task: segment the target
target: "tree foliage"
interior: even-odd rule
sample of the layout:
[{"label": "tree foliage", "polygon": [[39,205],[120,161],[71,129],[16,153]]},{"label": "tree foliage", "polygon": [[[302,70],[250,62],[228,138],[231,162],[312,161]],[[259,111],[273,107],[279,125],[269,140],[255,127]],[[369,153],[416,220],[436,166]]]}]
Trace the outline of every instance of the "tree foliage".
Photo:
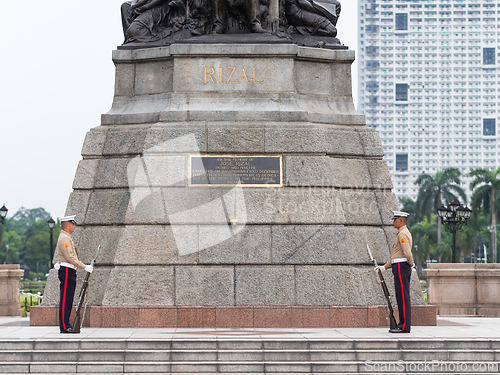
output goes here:
[{"label": "tree foliage", "polygon": [[419,206],[415,200],[414,202],[411,198],[407,197],[402,197],[400,200],[401,208],[402,206],[402,211],[406,212],[410,214],[407,219],[407,227],[410,228],[417,223],[421,221],[422,221],[423,217]]},{"label": "tree foliage", "polygon": [[499,206],[499,201],[498,196],[500,189],[500,167],[495,170],[482,169],[482,168],[472,170],[468,175],[474,178],[470,185],[471,190],[473,190],[471,201],[472,208],[476,211],[481,210],[486,214],[491,214],[491,249],[495,249],[492,252],[492,262],[497,262],[497,241],[496,224],[498,216]]},{"label": "tree foliage", "polygon": [[[50,230],[47,225],[47,221],[51,216],[44,208],[27,209],[23,207],[10,218],[6,219],[2,236],[0,238],[0,262],[5,263],[7,259],[7,245],[8,247],[8,259],[9,263],[17,263],[21,264],[21,268],[33,271],[39,270],[39,272],[45,273],[49,270],[50,264]],[[53,241],[55,246],[61,228],[59,220],[53,230]]]},{"label": "tree foliage", "polygon": [[[457,168],[450,168],[437,172],[434,176],[427,174],[422,174],[417,178],[416,183],[419,187],[418,195],[415,201],[409,198],[400,198],[400,205],[402,210],[410,213],[407,224],[413,236],[414,252],[417,263],[424,264],[428,260],[436,260],[440,262],[450,262],[452,255],[452,234],[445,230],[441,232],[441,221],[437,213],[437,208],[442,205],[449,205],[452,201],[457,200],[462,204],[466,205],[466,195],[461,186],[461,174]],[[470,174],[474,179],[470,186],[473,191],[471,202],[473,212],[466,225],[456,233],[456,250],[466,259],[475,259],[479,256],[483,257],[483,246],[496,249],[495,243],[496,235],[496,220],[492,212],[500,216],[500,168],[493,171],[483,169],[473,170]],[[491,252],[488,256],[489,263],[494,259]],[[487,226],[491,220],[491,226]]]},{"label": "tree foliage", "polygon": [[[468,175],[474,178],[470,185],[471,190],[473,190],[473,194],[471,200],[471,205],[473,210],[482,210],[485,214],[489,214],[493,211],[491,210],[494,206],[493,213],[494,211],[497,215],[500,208],[499,202],[500,182],[500,167],[493,171],[486,169],[474,169]],[[493,202],[495,205],[491,206]]]},{"label": "tree foliage", "polygon": [[431,252],[434,258],[438,260],[438,262],[451,262],[452,254],[451,235],[447,233],[444,237],[444,240],[440,243],[436,243],[433,247]]},{"label": "tree foliage", "polygon": [[423,215],[425,215],[430,221],[430,215],[436,213],[438,207],[445,203],[449,204],[456,199],[465,204],[467,200],[466,194],[461,186],[461,172],[456,168],[448,168],[438,172],[433,176],[425,173],[420,175],[414,183],[419,186],[417,202]]},{"label": "tree foliage", "polygon": [[419,264],[424,264],[426,260],[430,258],[429,256],[433,247],[437,242],[437,233],[435,225],[435,218],[433,215],[429,221],[425,216],[423,221],[417,223],[411,226],[410,232],[412,233],[413,241],[413,245],[417,247],[417,252],[416,257]]},{"label": "tree foliage", "polygon": [[[438,172],[433,176],[425,173],[420,175],[414,183],[419,186],[417,204],[422,214],[426,216],[430,221],[430,216],[436,212],[438,208],[445,202],[448,204],[455,200],[461,200],[464,205],[467,198],[465,193],[461,186],[461,172],[456,168],[448,168]],[[437,241],[441,243],[441,219],[438,215],[436,222],[437,236]]]}]

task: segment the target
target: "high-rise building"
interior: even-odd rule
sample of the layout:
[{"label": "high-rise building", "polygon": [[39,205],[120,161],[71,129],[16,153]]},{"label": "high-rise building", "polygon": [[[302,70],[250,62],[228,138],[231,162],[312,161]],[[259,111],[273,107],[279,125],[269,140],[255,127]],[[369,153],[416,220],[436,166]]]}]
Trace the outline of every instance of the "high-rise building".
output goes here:
[{"label": "high-rise building", "polygon": [[[359,0],[359,43],[357,57],[359,64],[359,96],[358,110],[366,115],[367,125],[376,129],[380,133],[396,196],[416,198],[419,189],[414,184],[415,179],[424,172],[434,175],[437,171],[450,167],[458,167],[464,176],[473,168],[495,168],[499,166],[500,154],[497,127],[500,117],[500,0]],[[470,178],[463,178],[463,186],[470,195],[469,186]]]}]

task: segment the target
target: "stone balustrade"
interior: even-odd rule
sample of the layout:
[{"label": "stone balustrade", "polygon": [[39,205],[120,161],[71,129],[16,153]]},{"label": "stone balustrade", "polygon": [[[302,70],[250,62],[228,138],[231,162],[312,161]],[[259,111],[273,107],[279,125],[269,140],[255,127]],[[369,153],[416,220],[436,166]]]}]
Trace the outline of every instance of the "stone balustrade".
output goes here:
[{"label": "stone balustrade", "polygon": [[436,305],[438,315],[456,315],[489,316],[500,317],[500,264],[468,264],[439,263],[435,264],[430,264],[428,269],[423,272],[427,276],[428,288],[428,303],[432,305]]},{"label": "stone balustrade", "polygon": [[21,316],[21,310],[19,300],[19,294],[20,278],[24,275],[24,271],[20,269],[20,264],[7,264],[5,265],[0,265],[0,316]]}]

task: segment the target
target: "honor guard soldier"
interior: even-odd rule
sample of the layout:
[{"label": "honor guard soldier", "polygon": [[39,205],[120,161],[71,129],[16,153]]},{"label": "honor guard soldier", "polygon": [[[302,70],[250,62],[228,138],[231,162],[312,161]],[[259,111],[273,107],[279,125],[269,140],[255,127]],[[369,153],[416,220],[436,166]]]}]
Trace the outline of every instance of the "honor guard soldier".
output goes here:
[{"label": "honor guard soldier", "polygon": [[59,324],[61,333],[74,333],[71,324],[69,323],[76,285],[76,272],[78,268],[83,269],[91,274],[94,268],[90,265],[86,265],[79,260],[78,254],[71,235],[74,231],[76,227],[75,216],[68,216],[60,219],[62,228],[56,245],[59,261],[54,267],[58,272],[58,277],[60,282]]},{"label": "honor guard soldier", "polygon": [[391,250],[390,261],[384,265],[377,268],[384,270],[391,268],[394,276],[395,293],[399,312],[399,323],[395,329],[390,329],[389,332],[394,333],[401,333],[410,332],[411,326],[411,312],[410,289],[410,282],[412,267],[414,263],[412,253],[412,236],[406,225],[407,218],[409,213],[398,211],[393,211],[393,225],[398,231],[396,238]]}]

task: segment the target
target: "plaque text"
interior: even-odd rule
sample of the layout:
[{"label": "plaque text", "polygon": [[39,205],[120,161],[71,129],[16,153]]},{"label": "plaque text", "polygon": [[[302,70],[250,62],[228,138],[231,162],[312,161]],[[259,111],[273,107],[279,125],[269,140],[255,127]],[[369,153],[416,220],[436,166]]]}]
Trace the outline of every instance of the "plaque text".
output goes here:
[{"label": "plaque text", "polygon": [[189,172],[190,177],[189,186],[233,186],[239,184],[243,186],[260,187],[282,187],[282,156],[244,156],[236,155],[198,156],[190,155]]}]

